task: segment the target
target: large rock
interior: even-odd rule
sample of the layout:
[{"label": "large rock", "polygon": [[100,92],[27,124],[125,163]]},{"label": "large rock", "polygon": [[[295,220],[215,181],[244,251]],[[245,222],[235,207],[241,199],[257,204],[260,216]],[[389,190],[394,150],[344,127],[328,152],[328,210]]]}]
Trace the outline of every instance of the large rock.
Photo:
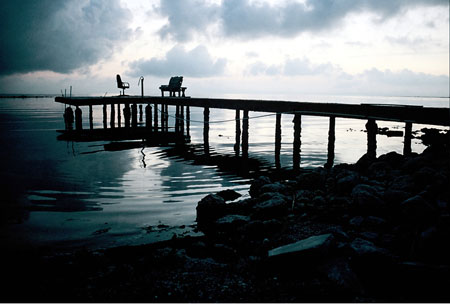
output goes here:
[{"label": "large rock", "polygon": [[215,226],[217,230],[222,231],[235,231],[238,229],[237,228],[241,227],[249,222],[250,222],[250,217],[241,215],[227,215],[223,217],[222,217],[215,221]]},{"label": "large rock", "polygon": [[300,189],[312,190],[323,189],[325,188],[325,177],[323,173],[316,170],[311,172],[303,173],[299,174],[296,179],[297,183],[297,188]]},{"label": "large rock", "polygon": [[204,226],[212,223],[216,220],[224,215],[226,210],[226,205],[225,201],[222,197],[215,194],[209,194],[200,201],[199,202],[196,208],[197,214],[197,222],[199,226]]},{"label": "large rock", "polygon": [[259,195],[261,195],[265,193],[274,193],[272,192],[279,193],[284,193],[287,189],[288,188],[284,185],[278,182],[274,183],[266,184],[260,188]]},{"label": "large rock", "polygon": [[253,207],[254,215],[259,218],[271,218],[284,215],[287,213],[288,209],[288,205],[285,199],[280,196],[275,196],[267,200],[257,204]]},{"label": "large rock", "polygon": [[360,177],[358,173],[353,171],[349,171],[348,170],[347,175],[339,174],[336,183],[336,189],[339,194],[346,194],[350,193],[355,186],[360,183]]},{"label": "large rock", "polygon": [[268,177],[264,176],[257,177],[259,178],[254,179],[250,186],[249,193],[251,197],[255,197],[259,196],[261,187],[267,184],[270,184],[271,182],[271,181]]},{"label": "large rock", "polygon": [[226,190],[223,190],[217,193],[217,195],[222,197],[225,201],[232,201],[242,196],[240,194],[233,190],[229,189]]},{"label": "large rock", "polygon": [[436,211],[421,195],[417,195],[404,201],[400,204],[402,219],[412,224],[425,225],[434,222],[436,219]]},{"label": "large rock", "polygon": [[303,256],[311,254],[316,255],[326,255],[333,244],[334,238],[332,234],[321,234],[323,235],[312,236],[297,242],[286,245],[272,249],[268,253],[269,258],[281,257],[286,256]]},{"label": "large rock", "polygon": [[376,186],[372,186],[364,184],[360,184],[355,186],[352,191],[351,196],[355,205],[363,209],[376,209],[383,206],[384,204],[380,197],[383,193],[381,188]]}]

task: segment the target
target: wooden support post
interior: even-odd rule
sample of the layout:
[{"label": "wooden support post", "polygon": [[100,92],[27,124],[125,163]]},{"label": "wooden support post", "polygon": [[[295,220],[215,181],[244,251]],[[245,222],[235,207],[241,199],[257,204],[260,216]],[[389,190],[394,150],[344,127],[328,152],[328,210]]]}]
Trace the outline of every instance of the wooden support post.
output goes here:
[{"label": "wooden support post", "polygon": [[89,118],[90,130],[93,130],[93,109],[92,105],[89,105]]},{"label": "wooden support post", "polygon": [[122,127],[121,126],[121,111],[120,104],[117,104],[117,110],[118,124],[118,128]]},{"label": "wooden support post", "polygon": [[82,113],[81,109],[77,106],[76,105],[75,114],[75,122],[76,130],[78,131],[82,130]]},{"label": "wooden support post", "polygon": [[184,134],[184,106],[180,106],[180,133]]},{"label": "wooden support post", "polygon": [[235,119],[235,142],[234,147],[235,155],[239,157],[240,151],[241,131],[241,125],[240,114],[240,110],[236,110]]},{"label": "wooden support post", "polygon": [[166,117],[165,106],[164,104],[161,104],[161,131],[164,132],[165,130]]},{"label": "wooden support post", "polygon": [[128,103],[126,103],[123,110],[124,117],[125,123],[125,128],[129,128],[130,126],[130,120],[131,112],[130,107]]},{"label": "wooden support post", "polygon": [[169,114],[168,105],[166,105],[168,104],[164,105],[165,111],[165,122],[166,132],[170,131],[169,130]]},{"label": "wooden support post", "polygon": [[154,106],[154,128],[155,132],[158,132],[158,104],[155,103]]},{"label": "wooden support post", "polygon": [[147,105],[145,108],[146,128],[151,132],[152,130],[152,109],[150,105],[151,104],[147,104]]},{"label": "wooden support post", "polygon": [[103,104],[103,125],[104,129],[107,129],[107,105],[105,104]]},{"label": "wooden support post", "polygon": [[411,147],[412,131],[412,123],[410,122],[406,122],[405,127],[404,142],[403,155],[410,155],[412,151]]},{"label": "wooden support post", "polygon": [[186,135],[189,136],[190,136],[190,107],[188,106],[186,106]]},{"label": "wooden support post", "polygon": [[242,155],[244,158],[248,158],[249,138],[249,121],[248,110],[244,110],[243,113],[243,119],[242,123],[243,127],[242,138]]},{"label": "wooden support post", "polygon": [[209,119],[210,111],[208,107],[205,107],[204,110],[204,125],[203,132],[204,146],[204,150],[205,154],[209,154]]},{"label": "wooden support post", "polygon": [[281,153],[281,140],[282,136],[281,131],[281,113],[276,113],[276,117],[275,136],[275,164],[277,169],[280,169],[281,167],[280,155]]},{"label": "wooden support post", "polygon": [[366,123],[367,137],[367,155],[370,157],[375,158],[376,156],[376,151],[377,147],[376,136],[378,128],[375,119],[368,119],[368,122]]},{"label": "wooden support post", "polygon": [[329,121],[328,144],[328,149],[327,162],[325,166],[326,168],[330,168],[332,167],[334,163],[335,153],[335,118],[334,116],[330,116]]},{"label": "wooden support post", "polygon": [[111,128],[115,128],[115,109],[114,104],[111,104],[110,113],[110,126]]},{"label": "wooden support post", "polygon": [[137,128],[137,105],[138,104],[134,103],[131,108],[132,108],[132,128]]},{"label": "wooden support post", "polygon": [[175,122],[175,132],[180,132],[180,106],[177,105],[176,107]]},{"label": "wooden support post", "polygon": [[139,122],[142,122],[143,120],[143,108],[142,104],[139,104]]},{"label": "wooden support post", "polygon": [[294,132],[293,153],[293,169],[295,170],[299,170],[301,161],[301,115],[299,114],[295,114],[293,119],[294,125]]}]

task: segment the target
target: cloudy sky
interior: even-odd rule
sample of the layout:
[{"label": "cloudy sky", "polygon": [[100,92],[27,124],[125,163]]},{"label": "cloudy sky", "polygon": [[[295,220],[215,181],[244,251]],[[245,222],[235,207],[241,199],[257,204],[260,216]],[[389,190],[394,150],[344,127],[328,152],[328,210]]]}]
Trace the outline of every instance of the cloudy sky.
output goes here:
[{"label": "cloudy sky", "polygon": [[275,97],[321,94],[410,96],[449,96],[449,0],[277,0],[139,0],[128,1],[112,0],[1,0],[0,8],[0,93],[58,93],[61,89],[73,87],[74,94],[118,94],[115,79],[117,72],[131,85],[130,94],[139,94],[138,79],[144,75],[146,95],[158,94],[158,86],[168,82],[169,76],[182,75],[190,96],[230,96]]}]

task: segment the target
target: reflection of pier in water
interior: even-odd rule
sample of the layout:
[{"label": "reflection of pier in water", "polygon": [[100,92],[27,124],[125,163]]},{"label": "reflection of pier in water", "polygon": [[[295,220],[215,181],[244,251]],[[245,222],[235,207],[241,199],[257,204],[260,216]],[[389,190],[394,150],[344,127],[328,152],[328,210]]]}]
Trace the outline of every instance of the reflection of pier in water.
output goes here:
[{"label": "reflection of pier in water", "polygon": [[[326,166],[332,166],[334,161],[335,133],[336,117],[368,120],[366,124],[367,138],[367,155],[376,156],[376,148],[377,120],[404,122],[405,126],[403,154],[411,154],[412,123],[450,126],[449,110],[444,108],[436,108],[417,106],[321,103],[286,101],[196,98],[139,96],[118,96],[114,97],[56,97],[54,101],[79,107],[89,106],[89,130],[81,130],[82,121],[75,121],[76,130],[66,130],[59,138],[69,140],[80,140],[91,137],[97,140],[105,140],[146,139],[147,144],[170,143],[185,143],[190,141],[190,107],[203,107],[203,151],[205,155],[210,155],[209,139],[210,117],[210,108],[228,109],[236,111],[235,119],[236,123],[236,138],[234,148],[236,159],[248,160],[249,124],[249,111],[267,112],[276,114],[274,146],[275,166],[280,169],[281,131],[281,117],[284,113],[293,115],[293,132],[294,136],[292,154],[293,170],[300,169],[301,153],[301,127],[302,115],[323,116],[329,117],[328,148],[328,154]],[[93,129],[93,106],[103,106],[103,129]],[[174,126],[169,126],[169,106],[175,106],[175,121]],[[123,105],[124,126],[122,125],[121,106]],[[108,130],[108,105],[110,109],[110,122]],[[82,120],[81,114],[74,119]],[[142,121],[145,116],[145,125]]]}]

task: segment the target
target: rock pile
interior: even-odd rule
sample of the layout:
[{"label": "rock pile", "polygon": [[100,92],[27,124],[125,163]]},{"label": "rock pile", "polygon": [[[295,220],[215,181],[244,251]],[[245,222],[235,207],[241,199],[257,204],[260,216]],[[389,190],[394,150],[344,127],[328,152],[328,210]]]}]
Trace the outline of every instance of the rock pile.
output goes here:
[{"label": "rock pile", "polygon": [[203,231],[211,243],[222,244],[235,256],[257,256],[261,267],[289,277],[298,271],[305,271],[311,275],[299,281],[319,278],[320,286],[335,296],[343,296],[345,300],[355,300],[367,297],[377,299],[426,301],[450,299],[445,286],[450,286],[450,168],[450,152],[446,144],[427,148],[422,154],[406,156],[393,152],[374,158],[364,155],[355,165],[342,164],[329,169],[319,168],[302,172],[293,180],[272,180],[265,175],[254,180],[250,188],[250,198],[228,203],[221,197],[211,193],[197,205],[197,216],[198,228]]}]

